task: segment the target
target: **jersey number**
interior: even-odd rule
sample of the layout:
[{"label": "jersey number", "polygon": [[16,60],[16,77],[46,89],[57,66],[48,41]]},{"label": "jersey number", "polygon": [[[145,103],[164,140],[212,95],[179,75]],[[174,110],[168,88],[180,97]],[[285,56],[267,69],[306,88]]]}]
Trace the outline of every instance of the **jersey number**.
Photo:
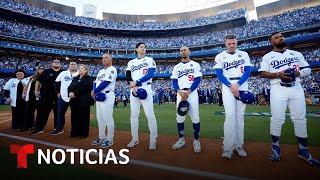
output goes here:
[{"label": "jersey number", "polygon": [[244,67],[242,66],[240,66],[240,69],[241,73],[244,73]]},{"label": "jersey number", "polygon": [[194,75],[188,75],[188,80],[190,81],[194,81]]},{"label": "jersey number", "polygon": [[143,74],[148,74],[148,69],[143,69]]},{"label": "jersey number", "polygon": [[296,71],[300,71],[299,65],[295,65],[294,63],[293,68],[295,68]]}]

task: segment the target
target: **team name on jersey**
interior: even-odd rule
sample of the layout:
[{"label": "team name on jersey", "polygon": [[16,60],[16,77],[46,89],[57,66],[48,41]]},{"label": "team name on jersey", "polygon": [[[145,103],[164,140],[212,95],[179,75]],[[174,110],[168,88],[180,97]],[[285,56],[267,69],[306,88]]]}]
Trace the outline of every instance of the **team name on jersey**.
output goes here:
[{"label": "team name on jersey", "polygon": [[275,69],[278,69],[286,65],[290,66],[290,65],[294,63],[299,62],[299,58],[298,57],[294,57],[292,58],[286,58],[283,60],[275,60],[271,62],[271,66]]},{"label": "team name on jersey", "polygon": [[144,67],[148,67],[148,63],[146,62],[143,63],[136,66],[134,65],[131,66],[131,72],[133,72],[137,70],[139,70]]},{"label": "team name on jersey", "polygon": [[236,61],[235,59],[234,61],[229,63],[230,62],[223,62],[223,65],[222,63],[223,68],[227,70],[232,68],[236,68],[240,65],[245,64],[245,60],[243,59],[238,60]]},{"label": "team name on jersey", "polygon": [[190,73],[194,73],[194,69],[192,68],[188,69],[180,70],[177,72],[178,78],[179,78],[183,76],[188,75]]},{"label": "team name on jersey", "polygon": [[70,81],[74,78],[67,76],[65,76],[64,79],[66,81]]},{"label": "team name on jersey", "polygon": [[97,77],[98,80],[100,80],[105,77],[105,74],[101,74],[103,75]]}]

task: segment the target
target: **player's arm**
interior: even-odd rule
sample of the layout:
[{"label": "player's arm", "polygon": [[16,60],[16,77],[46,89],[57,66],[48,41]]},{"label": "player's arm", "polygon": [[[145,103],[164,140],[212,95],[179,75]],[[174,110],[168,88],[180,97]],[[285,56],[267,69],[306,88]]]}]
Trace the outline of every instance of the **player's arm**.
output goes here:
[{"label": "player's arm", "polygon": [[272,79],[279,78],[285,80],[293,80],[289,77],[287,76],[291,74],[285,73],[285,70],[280,72],[274,73],[273,73],[265,71],[260,71],[260,77],[263,78],[267,78]]},{"label": "player's arm", "polygon": [[296,77],[305,77],[310,75],[311,73],[311,69],[308,63],[305,59],[304,57],[300,52],[299,55],[299,69],[300,67],[299,71],[296,71],[294,72]]},{"label": "player's arm", "polygon": [[242,76],[240,78],[238,82],[237,82],[239,85],[240,86],[246,81],[247,81],[251,74],[251,66],[245,66],[244,68],[244,72]]},{"label": "player's arm", "polygon": [[109,81],[103,81],[98,85],[100,86],[96,87],[96,83],[94,83],[94,90],[93,88],[94,93],[97,93],[106,88],[111,82]]},{"label": "player's arm", "polygon": [[244,71],[243,75],[242,75],[237,83],[240,87],[245,81],[247,81],[251,74],[251,68],[252,64],[250,62],[250,58],[248,54],[246,52],[245,54],[245,60]]},{"label": "player's arm", "polygon": [[11,103],[10,94],[10,89],[11,85],[12,81],[11,83],[12,80],[11,79],[5,84],[4,89],[4,95],[6,98],[6,103],[9,104]]},{"label": "player's arm", "polygon": [[223,69],[218,68],[216,69],[215,70],[216,74],[218,79],[224,84],[229,87],[231,86],[231,84],[228,80],[223,74]]},{"label": "player's arm", "polygon": [[151,78],[153,78],[154,74],[156,69],[154,68],[148,68],[148,73],[141,78],[135,81],[137,85],[150,79]]},{"label": "player's arm", "polygon": [[199,86],[201,79],[202,74],[201,72],[201,68],[199,64],[196,64],[195,68],[194,81],[190,87],[190,91],[189,89],[188,94],[189,94],[195,90]]}]

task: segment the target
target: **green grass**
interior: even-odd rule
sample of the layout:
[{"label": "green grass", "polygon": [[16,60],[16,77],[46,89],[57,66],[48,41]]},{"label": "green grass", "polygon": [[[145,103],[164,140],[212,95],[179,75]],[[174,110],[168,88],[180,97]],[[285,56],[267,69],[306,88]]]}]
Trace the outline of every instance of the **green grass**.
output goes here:
[{"label": "green grass", "polygon": [[[214,115],[214,112],[224,111],[224,108],[216,105],[200,105],[201,137],[212,138],[219,138],[223,136],[223,131],[224,115]],[[245,116],[245,140],[247,141],[270,142],[269,126],[270,122],[270,116]],[[166,104],[162,107],[158,107],[155,103],[154,108],[158,124],[158,130],[160,134],[168,134],[177,135],[176,122],[176,112],[175,105],[171,104]],[[122,103],[116,108],[114,108],[114,117],[116,129],[130,131],[130,107],[124,108]],[[307,123],[309,139],[308,141],[310,146],[320,146],[320,122],[319,118],[313,117],[307,117],[308,119]],[[285,124],[283,126],[280,142],[287,144],[296,144],[297,142],[295,135],[294,136],[293,124],[289,116],[287,116]],[[141,105],[139,124],[139,131],[144,132],[149,132],[146,118]],[[270,106],[247,106],[246,112],[270,112]],[[185,132],[186,136],[193,136],[192,123],[188,114],[185,123]],[[319,107],[307,106],[307,112],[315,112],[319,113]],[[91,123],[91,125],[97,127],[97,121],[94,119]],[[91,112],[95,114],[94,107]]]},{"label": "green grass", "polygon": [[46,179],[46,180],[50,179],[54,179],[79,178],[84,179],[89,178],[114,179],[119,179],[119,176],[115,176],[92,169],[89,169],[79,165],[74,165],[66,164],[56,165],[52,164],[48,165],[37,165],[37,154],[32,155],[28,155],[28,168],[26,169],[21,168],[17,168],[17,156],[14,154],[10,154],[9,148],[4,146],[0,144],[0,167],[2,174],[13,179]]},{"label": "green grass", "polygon": [[0,111],[7,110],[11,110],[11,106],[7,105],[0,105]]},{"label": "green grass", "polygon": [[[223,131],[224,115],[214,115],[215,112],[223,112],[225,108],[215,105],[200,105],[201,137],[212,138],[219,138],[223,136]],[[247,141],[270,142],[269,126],[270,122],[270,116],[245,116],[245,140]],[[158,130],[160,134],[166,134],[177,135],[176,122],[176,112],[175,105],[171,104],[166,104],[162,107],[158,107],[155,103],[154,108],[158,124]],[[124,108],[122,103],[116,108],[114,108],[114,117],[116,129],[130,131],[130,107]],[[320,117],[307,117],[308,134],[309,138],[308,142],[310,146],[320,146]],[[294,133],[292,120],[287,116],[285,124],[283,125],[280,143],[295,144],[297,143]],[[139,124],[139,131],[144,132],[149,132],[146,118],[141,105]],[[246,112],[270,112],[270,106],[247,106]],[[193,136],[192,124],[188,114],[185,123],[185,132],[186,136]],[[307,106],[307,112],[312,113],[320,113],[318,106]],[[11,106],[0,106],[0,110],[9,110]],[[97,120],[90,121],[92,126],[97,127]],[[95,110],[93,106],[91,113],[95,115]]]}]

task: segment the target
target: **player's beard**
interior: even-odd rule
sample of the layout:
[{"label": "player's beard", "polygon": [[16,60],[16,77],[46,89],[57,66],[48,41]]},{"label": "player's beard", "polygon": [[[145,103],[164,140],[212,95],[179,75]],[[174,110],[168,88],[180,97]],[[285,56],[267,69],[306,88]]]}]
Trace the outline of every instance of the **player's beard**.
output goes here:
[{"label": "player's beard", "polygon": [[280,42],[280,43],[275,45],[275,47],[279,48],[280,49],[287,47],[287,43],[285,42]]}]

